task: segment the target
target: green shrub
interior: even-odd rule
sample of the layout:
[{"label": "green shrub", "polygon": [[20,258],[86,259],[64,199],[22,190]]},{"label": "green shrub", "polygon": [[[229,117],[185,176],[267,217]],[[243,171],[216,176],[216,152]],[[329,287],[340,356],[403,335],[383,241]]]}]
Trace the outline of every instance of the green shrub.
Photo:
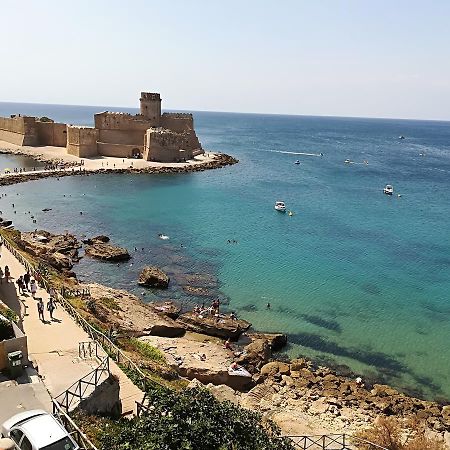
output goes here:
[{"label": "green shrub", "polygon": [[148,359],[160,362],[165,362],[165,358],[163,353],[155,347],[145,342],[139,340],[135,338],[131,338],[130,343],[136,350],[140,354]]},{"label": "green shrub", "polygon": [[280,430],[272,421],[263,422],[261,415],[234,405],[229,402],[218,402],[207,389],[193,388],[176,393],[168,389],[157,388],[149,391],[151,407],[147,415],[130,420],[122,419],[104,432],[100,438],[101,449],[116,450],[136,450],[140,449],[153,450],[293,450],[292,443],[280,437]]}]

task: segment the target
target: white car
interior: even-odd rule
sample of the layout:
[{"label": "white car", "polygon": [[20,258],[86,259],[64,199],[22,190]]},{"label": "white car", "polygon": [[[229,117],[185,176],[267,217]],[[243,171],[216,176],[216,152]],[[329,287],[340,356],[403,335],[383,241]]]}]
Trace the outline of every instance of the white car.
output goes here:
[{"label": "white car", "polygon": [[15,415],[3,423],[1,431],[3,436],[12,439],[15,444],[15,448],[19,450],[77,450],[80,448],[72,438],[64,427],[50,414],[42,410],[31,410]]}]

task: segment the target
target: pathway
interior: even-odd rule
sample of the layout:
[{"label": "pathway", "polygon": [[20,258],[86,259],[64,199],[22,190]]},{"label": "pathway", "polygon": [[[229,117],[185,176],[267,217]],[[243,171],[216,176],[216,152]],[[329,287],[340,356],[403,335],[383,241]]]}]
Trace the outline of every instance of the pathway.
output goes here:
[{"label": "pathway", "polygon": [[[33,299],[30,294],[17,295],[15,280],[26,272],[25,268],[11,253],[8,249],[3,246],[0,264],[4,268],[8,264],[13,279],[9,284],[4,281],[0,286],[0,296],[7,305],[21,316],[23,328],[28,340],[28,351],[30,359],[35,363],[39,373],[52,397],[56,397],[74,383],[98,366],[98,361],[94,359],[81,359],[78,355],[78,343],[92,340],[89,336],[60,305],[56,310],[52,321],[46,310],[44,323],[38,318],[37,300]],[[137,388],[114,362],[110,360],[110,369],[113,374],[118,376],[120,387],[120,397],[122,401],[122,414],[128,414],[135,411],[135,401],[141,401],[143,397],[142,391]],[[45,289],[39,288],[35,298],[42,298],[46,306],[49,297]]]}]

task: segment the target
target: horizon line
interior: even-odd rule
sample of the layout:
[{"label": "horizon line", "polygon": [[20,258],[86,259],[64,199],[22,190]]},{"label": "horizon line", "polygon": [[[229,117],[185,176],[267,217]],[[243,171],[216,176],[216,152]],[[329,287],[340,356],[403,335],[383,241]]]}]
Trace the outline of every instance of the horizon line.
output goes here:
[{"label": "horizon line", "polygon": [[[323,115],[309,114],[279,113],[249,112],[210,110],[194,110],[196,109],[191,110],[175,108],[164,108],[163,110],[169,111],[192,112],[202,112],[226,114],[237,114],[260,115],[287,116],[298,117],[336,118],[347,119],[358,119],[381,120],[393,120],[416,121],[443,122],[450,123],[450,119],[435,119],[413,118],[391,117],[357,116],[344,116],[324,114]],[[73,104],[48,103],[28,102],[22,102],[0,101],[0,104],[5,103],[15,104],[36,105],[63,106],[70,107],[70,106],[77,107],[102,108],[112,107],[112,105],[95,105]],[[139,110],[139,107],[133,106],[125,106],[114,106],[114,108],[120,108],[135,109]]]}]

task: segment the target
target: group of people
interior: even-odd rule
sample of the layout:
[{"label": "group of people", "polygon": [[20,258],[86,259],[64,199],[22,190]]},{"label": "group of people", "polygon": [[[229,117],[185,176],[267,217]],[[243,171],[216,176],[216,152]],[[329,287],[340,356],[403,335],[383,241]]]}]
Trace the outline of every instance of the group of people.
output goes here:
[{"label": "group of people", "polygon": [[[26,273],[22,275],[16,280],[17,288],[19,295],[23,295],[27,293],[31,293],[32,298],[35,299],[38,288],[38,283],[41,278],[39,272],[36,272],[34,279],[28,270]],[[42,298],[37,298],[38,302],[37,307],[39,319],[43,322],[45,322],[45,310],[46,308],[49,313],[51,321],[54,319],[53,314],[56,308],[56,291],[52,288],[48,289],[49,299],[45,308],[45,306]],[[0,266],[0,284],[2,284],[4,278],[7,284],[9,283],[12,277],[8,266],[7,264],[3,270]]]},{"label": "group of people", "polygon": [[219,316],[220,312],[220,301],[221,300],[217,299],[213,301],[212,302],[210,307],[206,307],[205,303],[203,302],[202,306],[198,306],[198,305],[194,307],[193,312],[202,316],[212,315],[213,316]]}]

